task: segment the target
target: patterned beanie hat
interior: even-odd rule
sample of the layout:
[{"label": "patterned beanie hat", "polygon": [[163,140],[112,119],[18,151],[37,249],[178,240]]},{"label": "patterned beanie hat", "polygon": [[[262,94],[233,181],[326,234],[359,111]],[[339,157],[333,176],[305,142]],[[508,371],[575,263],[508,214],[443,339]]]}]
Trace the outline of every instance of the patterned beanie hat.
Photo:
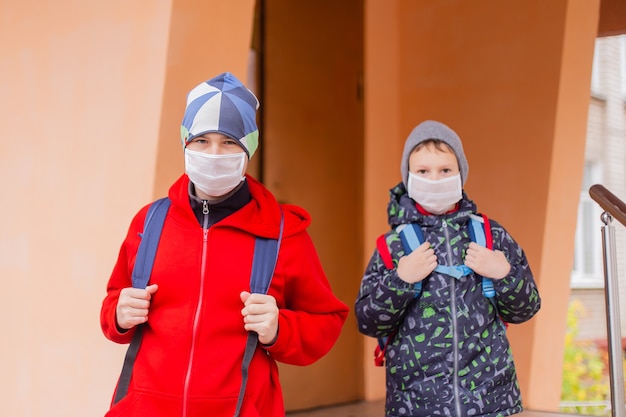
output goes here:
[{"label": "patterned beanie hat", "polygon": [[408,187],[409,158],[415,147],[420,143],[429,139],[436,139],[444,142],[452,149],[457,159],[459,165],[462,184],[465,185],[467,178],[469,169],[460,138],[453,130],[444,124],[436,121],[427,120],[415,127],[406,140],[404,147],[401,163],[401,168],[402,180],[405,186]]},{"label": "patterned beanie hat", "polygon": [[256,122],[256,112],[259,106],[259,102],[255,95],[240,82],[233,74],[226,72],[198,85],[188,93],[186,108],[181,127],[181,138],[184,148],[195,137],[211,132],[221,133],[235,140],[240,144],[250,159],[258,147],[258,138],[259,134]]}]

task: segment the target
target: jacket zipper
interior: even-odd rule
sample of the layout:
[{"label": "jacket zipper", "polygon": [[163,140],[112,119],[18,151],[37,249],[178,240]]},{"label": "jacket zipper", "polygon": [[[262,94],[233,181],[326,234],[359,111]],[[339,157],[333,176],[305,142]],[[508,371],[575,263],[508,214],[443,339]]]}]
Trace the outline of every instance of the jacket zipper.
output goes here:
[{"label": "jacket zipper", "polygon": [[195,352],[196,338],[199,325],[199,319],[202,307],[203,292],[205,282],[206,264],[208,240],[208,230],[209,210],[208,201],[203,199],[203,207],[202,211],[203,215],[203,242],[201,264],[200,287],[197,305],[193,321],[191,346],[189,360],[185,378],[183,393],[183,404],[182,417],[186,417],[188,414],[189,390],[191,375],[193,361]]},{"label": "jacket zipper", "polygon": [[[461,416],[461,410],[459,394],[458,379],[459,366],[458,361],[458,347],[457,316],[456,293],[456,279],[450,276],[451,288],[450,294],[451,298],[451,314],[452,318],[453,344],[453,379],[454,399],[454,403],[457,416]],[[445,237],[447,253],[448,253],[448,265],[453,265],[452,255],[450,243],[447,223],[445,219],[442,219],[442,225]]]}]

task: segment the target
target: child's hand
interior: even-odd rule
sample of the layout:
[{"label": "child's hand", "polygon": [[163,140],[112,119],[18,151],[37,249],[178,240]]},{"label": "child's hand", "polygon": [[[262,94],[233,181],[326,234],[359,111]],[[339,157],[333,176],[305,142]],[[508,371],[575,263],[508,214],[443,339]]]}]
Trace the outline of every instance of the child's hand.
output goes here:
[{"label": "child's hand", "polygon": [[397,271],[399,278],[408,283],[414,283],[422,281],[425,278],[437,267],[437,259],[433,249],[430,247],[430,243],[425,242],[408,255],[401,257],[398,263]]},{"label": "child's hand", "polygon": [[143,289],[129,287],[121,290],[116,309],[116,318],[118,327],[123,330],[127,330],[137,325],[144,323],[148,320],[148,313],[152,296],[156,292],[158,287],[155,283]]},{"label": "child's hand", "polygon": [[503,252],[496,250],[493,251],[482,246],[474,242],[471,242],[467,251],[464,263],[476,273],[487,278],[497,279],[501,279],[505,277],[509,274],[511,267]]},{"label": "child's hand", "polygon": [[241,312],[244,319],[244,328],[248,331],[253,331],[257,333],[259,342],[266,345],[273,344],[276,340],[278,333],[278,316],[279,310],[277,306],[275,298],[269,295],[254,293],[252,294],[246,291],[240,293],[241,301],[245,304]]}]

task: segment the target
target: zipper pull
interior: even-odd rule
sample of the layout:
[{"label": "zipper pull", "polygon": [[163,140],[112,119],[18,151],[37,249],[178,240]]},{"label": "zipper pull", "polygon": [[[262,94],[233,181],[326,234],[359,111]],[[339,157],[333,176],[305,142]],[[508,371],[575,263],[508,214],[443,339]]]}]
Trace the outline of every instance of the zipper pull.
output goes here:
[{"label": "zipper pull", "polygon": [[203,220],[204,238],[204,239],[206,243],[208,229],[209,219],[209,205],[207,200],[203,200],[203,208],[202,206]]}]

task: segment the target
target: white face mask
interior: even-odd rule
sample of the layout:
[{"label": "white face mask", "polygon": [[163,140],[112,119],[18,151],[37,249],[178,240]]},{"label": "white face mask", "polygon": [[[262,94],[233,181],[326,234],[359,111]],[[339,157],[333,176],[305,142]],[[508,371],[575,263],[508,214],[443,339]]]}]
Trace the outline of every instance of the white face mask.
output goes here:
[{"label": "white face mask", "polygon": [[408,195],[430,213],[435,214],[442,214],[450,210],[462,197],[462,185],[460,173],[454,176],[438,180],[430,180],[413,173],[409,173],[408,184]]},{"label": "white face mask", "polygon": [[246,153],[244,152],[232,154],[209,154],[195,151],[185,148],[185,170],[191,181],[198,189],[207,195],[213,197],[218,197],[224,195],[235,188],[244,178],[243,170],[245,165]]}]

